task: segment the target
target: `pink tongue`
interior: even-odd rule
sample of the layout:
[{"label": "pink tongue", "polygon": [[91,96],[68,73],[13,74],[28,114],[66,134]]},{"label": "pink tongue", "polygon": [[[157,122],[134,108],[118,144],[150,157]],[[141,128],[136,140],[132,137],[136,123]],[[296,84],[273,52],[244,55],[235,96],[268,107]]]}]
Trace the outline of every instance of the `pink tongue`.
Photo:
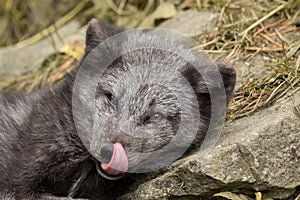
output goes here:
[{"label": "pink tongue", "polygon": [[113,146],[113,154],[111,159],[109,163],[107,164],[101,163],[101,166],[103,170],[107,173],[111,175],[118,175],[127,172],[128,168],[128,159],[125,151],[123,147],[120,143],[115,143]]}]

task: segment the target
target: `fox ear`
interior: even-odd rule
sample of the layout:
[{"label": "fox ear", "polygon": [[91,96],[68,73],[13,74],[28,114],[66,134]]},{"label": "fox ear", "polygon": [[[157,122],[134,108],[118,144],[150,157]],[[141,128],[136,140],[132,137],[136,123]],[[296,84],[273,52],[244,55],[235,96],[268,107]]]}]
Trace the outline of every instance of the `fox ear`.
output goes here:
[{"label": "fox ear", "polygon": [[222,78],[225,89],[226,94],[227,98],[226,97],[227,101],[228,104],[232,96],[233,91],[235,86],[236,80],[236,73],[234,69],[231,64],[223,62],[216,62],[216,64],[218,68]]},{"label": "fox ear", "polygon": [[[194,67],[190,66],[185,66],[182,72],[183,76],[187,79],[193,88],[198,99],[201,121],[199,131],[196,136],[190,149],[190,150],[200,147],[203,140],[206,135],[209,128],[209,125],[212,119],[211,111],[212,105],[211,96],[210,92],[217,92],[216,94],[220,91],[219,89],[224,86],[226,98],[226,104],[228,104],[232,96],[232,95],[236,80],[236,74],[234,68],[228,63],[218,62],[214,64],[212,63],[207,63],[207,70],[204,74],[207,76],[205,81],[201,75]],[[215,99],[221,106],[224,100],[224,94],[220,93],[221,94],[213,96],[216,98],[221,98],[218,100]],[[216,66],[218,70],[209,70],[211,64],[211,68]],[[221,111],[220,115],[213,115],[216,117],[223,117],[223,113]],[[215,76],[215,73],[220,73],[222,80],[219,79],[220,76]],[[219,84],[221,80],[224,84]],[[210,91],[208,85],[209,83]]]},{"label": "fox ear", "polygon": [[110,37],[123,31],[124,31],[124,28],[120,27],[116,27],[102,21],[94,19],[93,19],[89,22],[88,27],[86,33],[86,53],[90,52],[93,48],[94,48],[101,42]]},{"label": "fox ear", "polygon": [[[213,74],[217,72],[216,70],[212,70],[211,73],[207,73],[208,76],[207,79],[209,82],[206,83],[203,78],[195,68],[189,65],[187,65],[180,71],[189,82],[193,88],[196,94],[202,96],[209,93],[208,89],[207,84],[210,84],[212,89],[215,87],[220,87],[220,84],[218,84],[218,81],[215,75]],[[229,103],[230,100],[232,95],[236,80],[236,75],[235,71],[232,66],[228,63],[222,62],[219,62],[215,63],[221,76],[225,90],[227,103]]]}]

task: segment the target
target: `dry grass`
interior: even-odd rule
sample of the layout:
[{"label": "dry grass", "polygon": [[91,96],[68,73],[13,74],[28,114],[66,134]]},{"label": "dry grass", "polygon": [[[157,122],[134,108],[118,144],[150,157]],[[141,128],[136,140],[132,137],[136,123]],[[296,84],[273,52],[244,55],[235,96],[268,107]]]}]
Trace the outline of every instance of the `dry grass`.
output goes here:
[{"label": "dry grass", "polygon": [[47,86],[52,85],[60,81],[66,73],[68,73],[72,71],[83,54],[83,45],[76,43],[71,43],[65,45],[60,52],[51,56],[44,61],[41,67],[34,71],[30,71],[23,74],[19,76],[8,79],[2,79],[0,74],[0,90],[5,91],[10,91],[19,92],[17,91],[30,92],[36,88],[43,88]]},{"label": "dry grass", "polygon": [[[77,6],[86,2],[86,0],[80,2],[79,0],[71,1],[64,1],[34,0],[26,2],[19,0],[8,0],[6,1],[0,1],[0,26],[4,31],[0,31],[0,46],[6,46],[14,44],[27,38],[42,30],[46,27],[53,25],[56,20],[62,20],[63,16],[70,11],[73,7]],[[59,26],[54,27],[58,28]]]},{"label": "dry grass", "polygon": [[[229,109],[227,119],[232,121],[240,117],[247,116],[261,108],[265,107],[273,103],[274,101],[288,93],[291,94],[299,90],[300,81],[299,70],[300,60],[299,56],[300,42],[300,38],[295,37],[296,33],[300,30],[297,19],[300,13],[298,3],[291,4],[287,2],[277,2],[277,4],[273,5],[273,9],[266,10],[258,5],[253,5],[243,11],[243,6],[238,1],[234,4],[227,4],[222,8],[218,26],[215,31],[199,36],[198,40],[203,42],[199,47],[203,48],[211,55],[213,59],[221,61],[228,61],[232,63],[244,63],[247,67],[247,64],[252,63],[257,55],[267,59],[265,63],[260,76],[240,77],[241,85],[235,93]],[[263,1],[267,6],[269,1]],[[246,15],[251,12],[251,16]]]}]

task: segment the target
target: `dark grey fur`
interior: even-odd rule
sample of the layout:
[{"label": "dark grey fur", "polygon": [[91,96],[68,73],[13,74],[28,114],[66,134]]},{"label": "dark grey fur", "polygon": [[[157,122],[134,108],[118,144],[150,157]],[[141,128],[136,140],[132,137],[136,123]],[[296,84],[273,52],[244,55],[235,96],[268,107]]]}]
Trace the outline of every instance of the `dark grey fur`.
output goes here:
[{"label": "dark grey fur", "polygon": [[[76,198],[101,199],[114,199],[124,191],[130,180],[126,178],[116,181],[104,180],[98,173],[95,166],[98,154],[81,140],[75,127],[72,112],[72,91],[76,72],[66,77],[66,81],[58,86],[41,91],[36,91],[29,95],[17,94],[0,94],[0,185],[1,199],[58,199],[69,196]],[[169,82],[176,84],[176,79],[172,75],[175,69],[181,72],[191,84],[198,98],[201,115],[201,123],[198,134],[193,144],[195,146],[199,146],[206,132],[210,119],[210,97],[207,90],[201,82],[201,78],[187,62],[175,55],[158,50],[151,51],[147,50],[131,52],[114,62],[100,80],[96,95],[96,104],[97,112],[94,127],[99,129],[99,139],[111,142],[121,142],[127,151],[145,152],[154,150],[168,143],[176,132],[180,117],[180,108],[176,103],[176,97],[166,88],[161,85],[149,84],[153,82],[158,82],[164,77],[168,77]],[[123,31],[123,30],[92,19],[87,31],[85,58],[98,43],[113,35]],[[228,104],[235,82],[235,74],[233,69],[222,63],[217,63],[225,85]],[[147,119],[150,106],[152,110],[160,110],[165,118],[153,123]],[[133,135],[148,133],[155,140],[136,139]],[[143,75],[143,86],[135,85],[137,74]],[[132,165],[137,164],[141,158],[129,155],[129,160]],[[151,65],[156,62],[162,62],[166,67],[162,68]],[[137,68],[142,64],[148,64],[150,69],[143,69]],[[111,102],[111,94],[116,97],[117,102]],[[134,92],[125,88],[139,88]],[[88,132],[85,137],[89,139]]]}]

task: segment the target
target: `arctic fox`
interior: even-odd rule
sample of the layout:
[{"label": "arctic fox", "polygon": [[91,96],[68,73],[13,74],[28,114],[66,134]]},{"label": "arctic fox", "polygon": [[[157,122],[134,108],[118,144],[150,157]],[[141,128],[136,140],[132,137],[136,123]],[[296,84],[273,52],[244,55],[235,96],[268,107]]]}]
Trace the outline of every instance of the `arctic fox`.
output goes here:
[{"label": "arctic fox", "polygon": [[[123,189],[126,185],[126,179],[125,174],[141,169],[141,162],[146,169],[147,159],[143,153],[154,152],[171,143],[177,132],[182,121],[182,105],[188,104],[191,93],[182,89],[182,83],[177,77],[176,72],[180,73],[189,83],[196,98],[200,118],[197,133],[190,146],[195,147],[200,146],[212,119],[212,107],[211,92],[217,91],[219,87],[224,86],[224,95],[219,95],[221,103],[228,104],[235,84],[235,72],[232,67],[224,63],[214,63],[221,78],[222,84],[214,80],[214,72],[208,73],[205,78],[189,63],[178,54],[160,49],[143,48],[130,51],[119,57],[110,64],[95,85],[93,123],[93,133],[89,132],[90,128],[84,127],[79,131],[76,125],[74,115],[74,88],[76,76],[80,67],[85,67],[87,58],[96,69],[101,63],[96,54],[91,54],[98,45],[110,37],[123,32],[123,28],[112,26],[100,21],[92,20],[87,28],[85,53],[83,59],[73,73],[67,75],[63,83],[43,90],[37,90],[28,95],[20,94],[0,94],[0,191],[3,199],[64,199],[64,197],[94,199],[116,199],[120,194],[116,188],[110,185],[118,181]],[[140,42],[145,44],[160,43],[167,44],[168,40],[160,41],[152,37],[142,36],[135,41],[125,41],[123,42]],[[211,83],[210,92],[204,78]],[[85,120],[90,117],[82,113],[81,118]],[[181,100],[176,96],[177,92],[181,94]],[[84,95],[79,103],[85,103]],[[175,147],[180,149],[180,144]],[[88,84],[83,88],[89,88]]]}]

